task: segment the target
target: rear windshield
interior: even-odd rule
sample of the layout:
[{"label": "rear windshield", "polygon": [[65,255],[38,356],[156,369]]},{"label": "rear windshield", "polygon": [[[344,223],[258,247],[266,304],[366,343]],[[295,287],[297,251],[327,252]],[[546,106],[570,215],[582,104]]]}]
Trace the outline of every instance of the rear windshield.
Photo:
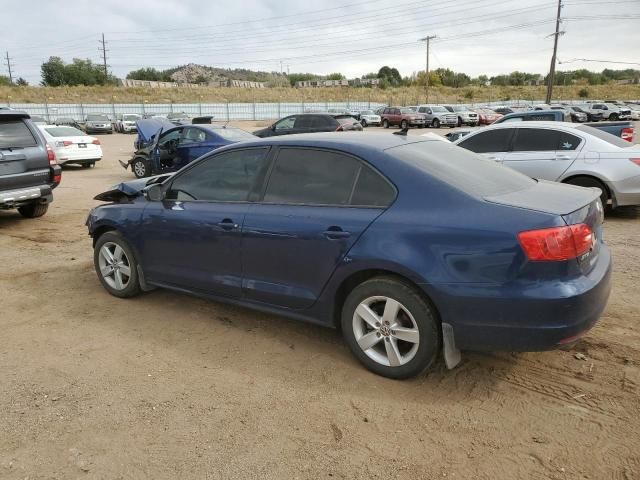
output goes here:
[{"label": "rear windshield", "polygon": [[586,125],[577,126],[576,129],[590,134],[594,136],[615,146],[622,148],[628,148],[633,146],[634,144],[619,137],[609,133],[593,127]]},{"label": "rear windshield", "polygon": [[90,121],[109,121],[109,117],[107,115],[95,114],[91,114],[87,116],[87,120]]},{"label": "rear windshield", "polygon": [[126,121],[134,121],[139,119],[140,117],[139,115],[135,114],[129,114],[127,115],[123,115],[123,120]]},{"label": "rear windshield", "polygon": [[238,141],[250,139],[255,139],[254,135],[251,134],[245,131],[240,129],[230,128],[222,128],[214,130],[216,134],[225,139],[228,140]]},{"label": "rear windshield", "polygon": [[514,170],[482,157],[462,148],[441,141],[428,141],[408,144],[388,149],[387,153],[407,163],[415,166],[432,176],[462,191],[475,196],[481,197],[501,195],[530,188],[535,185],[536,181]]},{"label": "rear windshield", "polygon": [[75,128],[71,127],[66,127],[63,126],[59,127],[55,127],[45,128],[46,132],[52,136],[55,137],[78,136],[84,136],[83,132]]},{"label": "rear windshield", "polygon": [[36,146],[37,143],[33,135],[25,123],[20,119],[0,121],[0,148],[20,148]]}]

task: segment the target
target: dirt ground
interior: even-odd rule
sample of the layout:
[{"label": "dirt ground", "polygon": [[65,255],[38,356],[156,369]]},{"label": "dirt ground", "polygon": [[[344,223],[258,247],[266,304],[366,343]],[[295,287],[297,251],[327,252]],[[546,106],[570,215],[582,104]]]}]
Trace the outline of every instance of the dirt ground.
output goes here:
[{"label": "dirt ground", "polygon": [[112,297],[102,288],[93,269],[91,242],[84,223],[94,195],[131,176],[116,163],[131,154],[133,135],[101,136],[106,156],[93,170],[67,167],[48,214],[39,220],[24,220],[16,212],[0,212],[0,290],[2,297],[0,328],[0,479],[185,479],[450,478],[465,479],[640,479],[640,209],[622,209],[606,217],[605,238],[615,258],[614,290],[600,323],[572,350],[525,354],[463,354],[463,364],[448,372],[441,363],[432,372],[408,381],[393,381],[370,374],[355,361],[337,332],[161,290],[126,301]]}]

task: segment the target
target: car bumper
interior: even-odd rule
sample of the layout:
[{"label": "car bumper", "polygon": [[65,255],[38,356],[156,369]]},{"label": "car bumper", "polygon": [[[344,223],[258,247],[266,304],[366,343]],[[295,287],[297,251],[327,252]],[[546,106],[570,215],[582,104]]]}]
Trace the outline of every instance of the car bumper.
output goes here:
[{"label": "car bumper", "polygon": [[408,123],[411,126],[422,126],[426,125],[426,122],[427,121],[419,119],[421,120],[415,119],[417,120],[409,120]]},{"label": "car bumper", "polygon": [[93,146],[97,148],[90,148],[82,149],[78,148],[73,150],[65,150],[64,148],[54,149],[55,152],[57,163],[62,164],[80,161],[85,161],[89,162],[98,161],[102,158],[103,154],[102,150],[100,146]]},{"label": "car bumper", "polygon": [[623,180],[612,182],[607,182],[608,187],[613,196],[613,202],[614,206],[625,206],[640,205],[640,175],[632,177]]},{"label": "car bumper", "polygon": [[135,125],[133,126],[122,125],[122,131],[125,132],[129,133],[130,132],[135,132],[137,131],[137,127]]},{"label": "car bumper", "polygon": [[456,347],[463,350],[494,351],[539,351],[553,349],[574,341],[589,330],[596,323],[605,307],[610,293],[612,264],[609,250],[602,244],[600,249],[598,262],[589,274],[580,276],[564,281],[547,281],[500,286],[448,286],[434,298],[440,310],[442,321],[453,325]]},{"label": "car bumper", "polygon": [[109,132],[113,130],[112,126],[92,126],[86,125],[85,127],[85,131],[88,132]]},{"label": "car bumper", "polygon": [[469,125],[471,126],[478,125],[480,121],[478,118],[465,118],[463,117],[461,118],[463,126],[464,125]]},{"label": "car bumper", "polygon": [[31,203],[35,201],[39,203],[49,203],[53,201],[52,188],[48,185],[39,185],[41,186],[27,187],[17,189],[2,191],[0,191],[0,209],[14,208],[23,205]]}]

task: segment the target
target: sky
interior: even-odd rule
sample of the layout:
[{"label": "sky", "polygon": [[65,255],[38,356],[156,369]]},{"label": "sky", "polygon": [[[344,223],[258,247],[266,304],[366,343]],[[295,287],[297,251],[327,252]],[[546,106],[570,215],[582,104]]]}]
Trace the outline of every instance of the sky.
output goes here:
[{"label": "sky", "polygon": [[[340,72],[351,79],[376,70],[385,65],[397,68],[404,77],[425,68],[425,45],[419,38],[436,35],[431,42],[430,69],[444,67],[476,76],[480,74],[495,75],[516,70],[538,73],[548,72],[553,45],[557,0],[324,0],[320,2],[302,2],[298,0],[83,0],[30,1],[0,0],[2,27],[0,31],[0,53],[9,52],[14,78],[23,77],[33,84],[40,82],[40,64],[50,56],[59,56],[69,62],[74,58],[86,58],[102,63],[99,39],[105,34],[109,71],[123,78],[129,71],[142,67],[166,68],[192,63],[228,68],[243,68],[266,71],[310,72],[320,74]],[[563,0],[562,19],[558,53],[560,70],[587,68],[592,70],[632,68],[640,69],[640,0]],[[6,58],[0,65],[0,74],[7,74]],[[631,63],[603,63],[575,59],[581,59]]]}]

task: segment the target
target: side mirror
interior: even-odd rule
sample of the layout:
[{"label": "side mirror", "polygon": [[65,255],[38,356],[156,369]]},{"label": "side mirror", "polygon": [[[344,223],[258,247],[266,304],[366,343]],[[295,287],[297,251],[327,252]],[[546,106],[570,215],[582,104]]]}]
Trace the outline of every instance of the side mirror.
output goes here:
[{"label": "side mirror", "polygon": [[276,124],[275,123],[271,125],[270,128],[272,131],[275,131],[276,127]]},{"label": "side mirror", "polygon": [[164,198],[164,192],[162,186],[159,184],[153,184],[143,189],[143,196],[149,201],[162,201]]}]

